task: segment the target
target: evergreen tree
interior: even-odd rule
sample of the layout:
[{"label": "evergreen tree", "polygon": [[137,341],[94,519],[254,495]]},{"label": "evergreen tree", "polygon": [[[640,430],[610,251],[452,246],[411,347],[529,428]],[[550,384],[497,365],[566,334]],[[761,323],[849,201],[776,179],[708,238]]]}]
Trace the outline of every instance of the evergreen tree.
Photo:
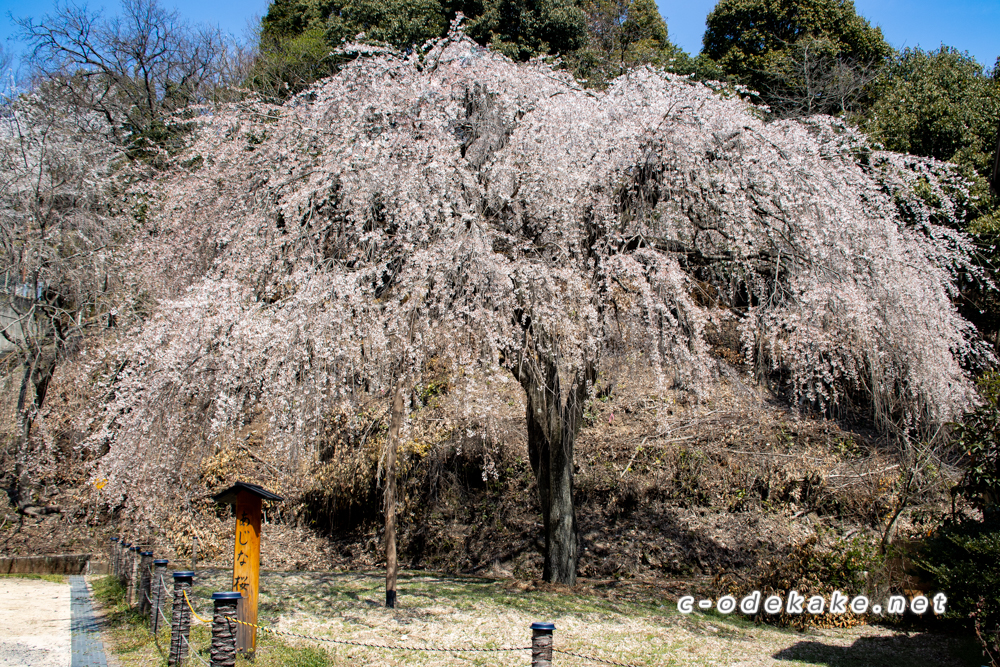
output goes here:
[{"label": "evergreen tree", "polygon": [[672,70],[682,63],[687,66],[689,60],[683,52],[669,41],[666,22],[659,13],[654,0],[589,0],[582,6],[587,18],[587,45],[568,58],[578,77],[586,80],[589,85],[599,87],[633,67],[644,64],[651,64]]},{"label": "evergreen tree", "polygon": [[460,12],[466,17],[465,32],[479,43],[520,62],[541,55],[560,55],[579,78],[586,80],[589,86],[599,87],[633,67],[648,64],[700,78],[721,78],[722,74],[715,63],[706,57],[692,58],[669,41],[666,23],[652,0],[427,0],[274,0],[262,22],[260,48],[262,53],[253,81],[254,87],[271,97],[282,98],[299,91],[311,82],[335,72],[340,63],[331,53],[343,41],[363,32],[367,40],[388,44],[406,50],[445,33],[448,23]]},{"label": "evergreen tree", "polygon": [[[543,54],[564,54],[574,51],[584,44],[586,33],[586,16],[574,0],[486,0],[482,5],[481,14],[469,14],[470,20],[468,34],[478,42],[515,60],[524,60]],[[474,12],[477,7],[470,7]]]},{"label": "evergreen tree", "polygon": [[887,149],[950,161],[970,167],[986,178],[992,166],[1000,116],[1000,81],[988,74],[983,66],[968,54],[946,45],[936,50],[906,49],[894,59],[878,90],[878,99],[863,126],[873,138],[884,144]]},{"label": "evergreen tree", "polygon": [[718,63],[723,73],[759,92],[763,101],[774,105],[780,115],[798,115],[804,113],[843,111],[846,100],[858,98],[871,79],[868,73],[877,69],[891,53],[891,48],[885,41],[879,28],[874,28],[856,12],[852,0],[721,0],[706,19],[707,29],[703,39],[703,54]]}]

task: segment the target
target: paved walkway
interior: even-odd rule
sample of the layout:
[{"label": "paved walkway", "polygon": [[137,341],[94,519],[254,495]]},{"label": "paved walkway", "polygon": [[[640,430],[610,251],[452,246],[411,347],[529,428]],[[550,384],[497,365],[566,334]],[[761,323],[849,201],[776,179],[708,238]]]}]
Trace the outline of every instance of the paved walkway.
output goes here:
[{"label": "paved walkway", "polygon": [[89,591],[83,576],[70,576],[71,594],[71,652],[72,658],[71,667],[108,667],[99,629],[94,616],[91,604]]}]

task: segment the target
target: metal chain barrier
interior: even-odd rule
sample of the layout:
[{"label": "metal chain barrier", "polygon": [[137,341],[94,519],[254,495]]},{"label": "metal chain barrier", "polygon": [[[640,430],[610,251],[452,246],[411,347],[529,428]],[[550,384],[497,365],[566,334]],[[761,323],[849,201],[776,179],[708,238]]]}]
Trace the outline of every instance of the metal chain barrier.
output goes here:
[{"label": "metal chain barrier", "polygon": [[[469,652],[504,652],[530,650],[532,647],[474,648],[457,648],[419,647],[379,644],[372,644],[349,640],[340,640],[307,635],[262,626],[237,619],[233,619],[235,623],[255,628],[261,631],[315,641],[370,648],[393,650],[460,653]],[[201,622],[210,624],[212,621],[199,616],[194,609],[185,590],[184,594],[185,600],[194,618]]]},{"label": "metal chain barrier", "polygon": [[[464,648],[420,647],[384,644],[374,644],[350,640],[342,640],[308,635],[267,627],[237,619],[233,619],[228,622],[255,628],[263,632],[287,636],[314,641],[367,648],[390,650],[460,653],[510,652],[532,650],[532,646],[522,647],[480,648],[468,647]],[[586,655],[564,650],[553,648],[553,652],[562,654],[593,662],[611,665],[615,667],[637,667],[634,665]],[[197,614],[191,603],[186,591],[183,591],[185,601],[194,618],[202,623],[211,624],[213,620],[203,618]],[[188,642],[188,647],[193,651]]]},{"label": "metal chain barrier", "polygon": [[206,667],[211,667],[207,661],[198,654],[190,644],[190,642],[181,634],[181,638],[188,647],[188,656],[193,655],[199,659]]},{"label": "metal chain barrier", "polygon": [[162,618],[162,619],[165,625],[163,626],[169,628],[170,626],[170,622],[164,614],[162,609],[159,610],[160,617]]},{"label": "metal chain barrier", "polygon": [[160,577],[160,583],[163,594],[173,600],[173,594],[166,585],[163,579],[162,574]]},{"label": "metal chain barrier", "polygon": [[553,652],[576,657],[584,660],[622,667],[637,667],[629,663],[623,663],[610,660],[575,653],[568,651],[552,648]]},{"label": "metal chain barrier", "polygon": [[256,628],[262,631],[316,641],[370,648],[392,650],[415,651],[460,653],[473,652],[507,652],[531,650],[531,646],[523,647],[477,648],[460,648],[422,647],[380,644],[372,644],[349,640],[341,640],[305,635],[258,625],[235,619],[236,623]]}]

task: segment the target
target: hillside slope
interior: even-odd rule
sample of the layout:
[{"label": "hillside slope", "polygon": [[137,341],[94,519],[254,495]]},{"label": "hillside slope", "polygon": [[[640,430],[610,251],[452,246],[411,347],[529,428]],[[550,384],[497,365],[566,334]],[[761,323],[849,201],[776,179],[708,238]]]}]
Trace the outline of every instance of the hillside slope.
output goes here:
[{"label": "hillside slope", "polygon": [[[454,33],[420,57],[387,53],[361,59],[279,108],[252,101],[211,110],[194,119],[190,144],[166,169],[131,181],[124,202],[135,239],[118,253],[124,270],[116,326],[86,338],[55,373],[31,462],[41,490],[54,481],[75,489],[79,519],[114,524],[183,553],[197,534],[209,556],[223,558],[228,511],[211,508],[207,495],[238,478],[261,483],[289,498],[268,519],[287,547],[281,561],[376,562],[380,480],[391,392],[403,381],[408,405],[401,450],[403,553],[415,562],[469,570],[493,565],[533,573],[538,507],[525,449],[527,404],[518,369],[525,359],[553,359],[549,378],[560,407],[580,398],[576,468],[584,576],[652,570],[707,574],[756,562],[759,541],[766,553],[805,539],[826,516],[875,527],[890,513],[900,460],[867,442],[844,455],[835,448],[857,440],[823,419],[804,421],[786,409],[852,418],[895,437],[937,427],[965,410],[974,396],[965,368],[985,353],[950,301],[954,282],[971,269],[965,237],[943,224],[955,216],[956,177],[942,164],[874,151],[852,130],[830,119],[766,123],[736,95],[648,69],[636,70],[600,94],[585,90],[544,63],[515,64]],[[741,511],[770,504],[774,518]],[[300,548],[308,529],[325,538]],[[830,475],[854,475],[846,485],[828,483]]]}]

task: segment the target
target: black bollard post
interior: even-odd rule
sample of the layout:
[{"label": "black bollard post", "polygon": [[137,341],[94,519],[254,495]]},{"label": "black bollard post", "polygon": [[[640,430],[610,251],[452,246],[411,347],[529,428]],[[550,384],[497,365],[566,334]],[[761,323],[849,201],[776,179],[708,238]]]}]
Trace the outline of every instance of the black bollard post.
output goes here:
[{"label": "black bollard post", "polygon": [[214,609],[210,655],[210,667],[234,667],[236,656],[236,622],[237,606],[242,597],[241,592],[218,592],[213,594]]},{"label": "black bollard post", "polygon": [[555,627],[553,623],[549,622],[535,622],[531,624],[532,636],[532,667],[551,667],[552,663],[553,647],[553,634]]},{"label": "black bollard post", "polygon": [[140,553],[141,557],[139,568],[140,576],[138,590],[138,608],[140,613],[144,615],[149,613],[152,606],[151,588],[152,574],[152,552],[145,551]]},{"label": "black bollard post", "polygon": [[157,633],[161,625],[163,604],[166,597],[166,590],[164,578],[166,571],[166,567],[169,561],[165,559],[158,559],[153,561],[153,570],[151,586],[151,598],[153,602],[151,613],[151,630],[154,634]]},{"label": "black bollard post", "polygon": [[180,667],[188,654],[188,644],[190,632],[191,617],[187,602],[185,598],[185,593],[190,595],[194,575],[192,571],[173,572],[174,585],[170,648],[168,658],[168,667]]}]

